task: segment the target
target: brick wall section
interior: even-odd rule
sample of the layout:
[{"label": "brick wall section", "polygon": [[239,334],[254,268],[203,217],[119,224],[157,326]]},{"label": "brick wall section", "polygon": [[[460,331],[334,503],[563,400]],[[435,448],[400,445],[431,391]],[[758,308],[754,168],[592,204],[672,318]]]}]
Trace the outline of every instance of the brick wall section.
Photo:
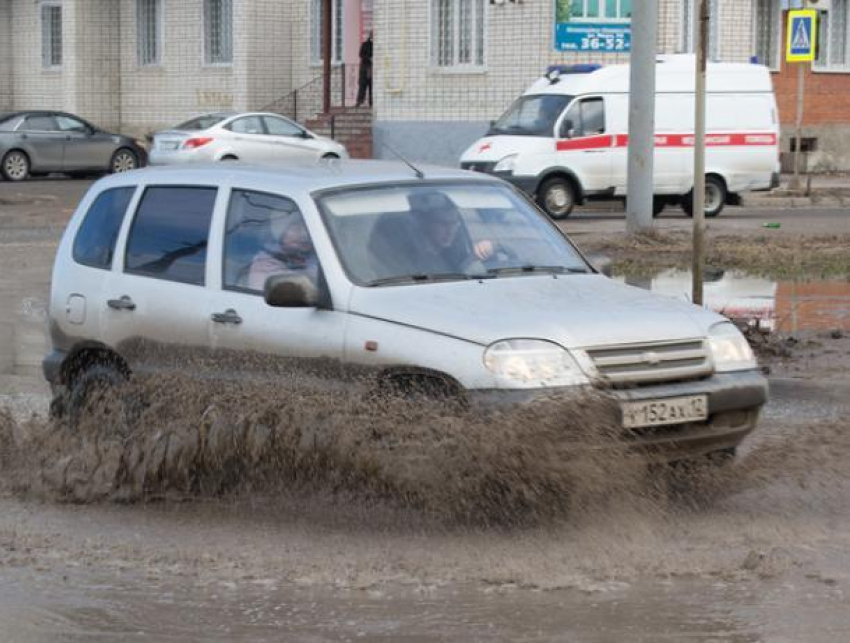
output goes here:
[{"label": "brick wall section", "polygon": [[[805,84],[803,122],[804,126],[816,126],[836,124],[850,126],[850,73],[814,72],[809,63],[803,63],[805,67]],[[783,13],[782,28],[783,58],[779,72],[772,74],[779,111],[780,120],[783,125],[795,125],[797,109],[797,67],[799,63],[785,63],[784,58],[784,49],[786,18]]]},{"label": "brick wall section", "polygon": [[0,111],[12,109],[12,53],[11,30],[11,2],[8,0],[4,2],[0,2]]},{"label": "brick wall section", "polygon": [[[376,117],[382,120],[457,120],[484,121],[494,117],[550,64],[594,62],[608,64],[628,62],[628,55],[570,53],[560,54],[554,50],[553,39],[554,2],[550,0],[525,0],[522,4],[484,5],[487,12],[486,68],[482,71],[459,72],[433,67],[430,63],[430,3],[423,0],[375,0],[376,56],[375,63]],[[752,51],[752,0],[722,0],[720,17],[721,35],[720,56],[725,61],[747,61]],[[677,53],[681,46],[681,3],[677,0],[659,0],[659,53]]]},{"label": "brick wall section", "polygon": [[[329,117],[323,116],[308,120],[305,124],[308,129],[322,136],[330,137],[344,145],[352,158],[365,159],[372,158],[373,153],[372,128],[372,113],[369,108],[359,108],[333,109]],[[333,121],[333,128],[331,124],[331,117]]]},{"label": "brick wall section", "polygon": [[[64,104],[64,79],[63,72],[42,69],[42,52],[40,10],[41,5],[30,0],[11,0],[11,39],[13,72],[12,77],[13,109],[53,109],[62,108]],[[63,19],[63,41],[72,34],[67,21]]]}]

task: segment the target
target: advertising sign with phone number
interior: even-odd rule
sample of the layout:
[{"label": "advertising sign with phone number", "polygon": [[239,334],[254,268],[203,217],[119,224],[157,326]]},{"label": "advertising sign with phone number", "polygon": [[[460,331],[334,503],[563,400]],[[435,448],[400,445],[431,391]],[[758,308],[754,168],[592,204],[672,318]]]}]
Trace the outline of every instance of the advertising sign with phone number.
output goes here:
[{"label": "advertising sign with phone number", "polygon": [[631,43],[631,28],[629,23],[596,23],[574,21],[576,22],[562,22],[556,23],[555,36],[555,47],[557,51],[568,52],[589,52],[614,53],[629,52]]}]

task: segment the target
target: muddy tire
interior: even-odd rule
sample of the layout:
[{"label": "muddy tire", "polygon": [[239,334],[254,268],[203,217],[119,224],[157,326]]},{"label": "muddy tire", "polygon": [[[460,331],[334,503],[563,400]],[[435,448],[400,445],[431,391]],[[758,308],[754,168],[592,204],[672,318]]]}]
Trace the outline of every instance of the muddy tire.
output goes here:
[{"label": "muddy tire", "polygon": [[538,191],[537,203],[553,220],[561,220],[567,218],[572,212],[576,204],[577,196],[575,184],[569,179],[562,177],[552,177],[543,182]]},{"label": "muddy tire", "polygon": [[[705,217],[710,218],[716,217],[721,213],[726,203],[728,195],[726,186],[722,179],[713,175],[708,175],[705,180],[705,188],[706,192],[705,203]],[[693,190],[682,198],[682,208],[688,216],[693,216]]]},{"label": "muddy tire", "polygon": [[116,432],[124,433],[128,429],[127,424],[131,419],[137,406],[128,396],[126,376],[117,369],[107,365],[96,365],[87,369],[76,377],[70,388],[65,409],[70,427],[77,430],[89,422],[113,422]]},{"label": "muddy tire", "polygon": [[17,182],[24,181],[30,174],[31,167],[30,160],[26,153],[20,150],[11,150],[4,156],[0,162],[0,172],[5,180],[12,182]]}]

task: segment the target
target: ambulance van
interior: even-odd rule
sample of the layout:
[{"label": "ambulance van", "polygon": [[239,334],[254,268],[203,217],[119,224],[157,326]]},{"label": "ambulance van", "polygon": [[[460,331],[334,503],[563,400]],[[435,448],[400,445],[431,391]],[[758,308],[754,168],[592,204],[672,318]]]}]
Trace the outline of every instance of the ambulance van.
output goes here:
[{"label": "ambulance van", "polygon": [[[575,206],[596,199],[624,199],[627,183],[629,84],[629,65],[572,65],[552,67],[509,107],[505,115],[493,123],[487,135],[468,148],[461,157],[461,168],[485,172],[505,179],[529,194],[553,219],[567,218]],[[709,63],[707,73],[706,216],[718,216],[727,203],[737,203],[741,192],[771,189],[779,184],[779,125],[777,109],[768,68],[757,64]],[[679,204],[689,216],[692,212],[695,66],[693,55],[659,56],[656,71],[655,155],[654,160],[654,215],[658,215],[666,205]]]}]

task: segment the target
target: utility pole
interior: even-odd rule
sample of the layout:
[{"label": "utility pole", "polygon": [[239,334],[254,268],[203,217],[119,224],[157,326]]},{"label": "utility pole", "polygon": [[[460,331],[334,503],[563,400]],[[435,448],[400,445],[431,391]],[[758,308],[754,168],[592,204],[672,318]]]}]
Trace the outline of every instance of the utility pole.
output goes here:
[{"label": "utility pole", "polygon": [[706,89],[708,42],[710,17],[709,0],[699,0],[697,18],[695,25],[696,58],[694,158],[694,185],[692,195],[693,221],[692,284],[692,303],[702,306],[704,302],[703,279],[705,260],[705,148],[706,126]]},{"label": "utility pole", "polygon": [[322,32],[323,81],[323,113],[328,114],[331,108],[331,68],[333,50],[332,33],[333,15],[332,17],[333,5],[332,0],[322,0],[322,10],[321,14],[322,20],[321,28]]},{"label": "utility pole", "polygon": [[630,70],[628,145],[627,212],[627,233],[632,234],[651,228],[653,221],[653,189],[655,116],[655,92],[658,4],[657,0],[640,0],[632,5]]}]

